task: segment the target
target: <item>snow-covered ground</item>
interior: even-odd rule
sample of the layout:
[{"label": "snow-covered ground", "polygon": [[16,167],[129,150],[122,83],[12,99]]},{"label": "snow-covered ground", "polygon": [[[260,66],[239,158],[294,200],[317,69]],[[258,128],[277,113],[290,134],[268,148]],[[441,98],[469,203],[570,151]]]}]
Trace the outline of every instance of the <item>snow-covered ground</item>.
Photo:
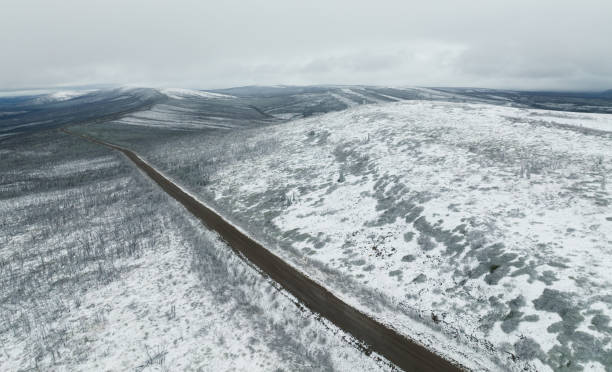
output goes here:
[{"label": "snow-covered ground", "polygon": [[[120,125],[140,126],[144,127],[165,128],[170,128],[180,130],[193,130],[206,128],[225,129],[236,127],[236,124],[226,119],[217,117],[202,117],[198,115],[199,111],[193,108],[186,108],[173,105],[159,104],[149,110],[136,112],[125,116],[115,122]],[[167,124],[172,123],[172,125]]]},{"label": "snow-covered ground", "polygon": [[478,104],[411,101],[361,107],[273,126],[224,134],[195,136],[141,150],[145,158],[219,210],[280,255],[347,300],[436,351],[476,370],[612,370],[612,299],[609,289],[612,282],[612,118],[608,115],[564,113]]},{"label": "snow-covered ground", "polygon": [[179,88],[164,88],[159,91],[171,98],[177,99],[181,99],[194,97],[203,98],[223,98],[230,99],[235,97],[228,95],[217,93],[209,92],[198,90],[194,90]]},{"label": "snow-covered ground", "polygon": [[281,291],[237,256],[221,241],[154,185],[119,154],[70,136],[57,133],[43,133],[3,144],[1,169],[0,228],[0,366],[2,371],[42,370],[65,371],[119,370],[154,371],[194,370],[209,371],[234,370],[246,371],[261,370],[389,370],[390,366],[362,353],[345,334],[296,305],[291,297]]},{"label": "snow-covered ground", "polygon": [[96,90],[67,90],[65,91],[59,91],[51,93],[38,97],[33,101],[36,103],[44,103],[59,102],[69,100],[92,92]]}]

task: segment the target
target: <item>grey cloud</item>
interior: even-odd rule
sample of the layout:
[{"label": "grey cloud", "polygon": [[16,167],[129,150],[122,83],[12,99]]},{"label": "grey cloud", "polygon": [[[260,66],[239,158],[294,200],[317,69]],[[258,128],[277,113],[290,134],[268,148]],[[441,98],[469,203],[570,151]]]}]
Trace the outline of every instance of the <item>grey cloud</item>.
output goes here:
[{"label": "grey cloud", "polygon": [[381,0],[375,2],[339,0],[334,1],[252,0],[154,2],[141,0],[76,1],[23,0],[3,3],[0,15],[0,89],[72,84],[102,83],[180,86],[206,88],[251,84],[313,84],[320,83],[473,86],[531,89],[608,89],[612,87],[612,51],[608,39],[612,32],[612,3],[606,0],[586,0],[579,2],[543,0],[539,1],[432,0],[425,2]]}]

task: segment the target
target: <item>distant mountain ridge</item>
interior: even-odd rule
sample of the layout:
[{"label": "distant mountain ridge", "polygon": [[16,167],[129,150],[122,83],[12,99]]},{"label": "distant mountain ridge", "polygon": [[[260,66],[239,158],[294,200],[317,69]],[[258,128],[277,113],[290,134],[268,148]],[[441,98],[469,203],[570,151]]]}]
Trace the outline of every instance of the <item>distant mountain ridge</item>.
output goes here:
[{"label": "distant mountain ridge", "polygon": [[381,104],[409,100],[419,100],[476,103],[562,111],[605,113],[612,114],[612,89],[601,92],[532,92],[475,88],[446,88],[327,85],[311,86],[250,86],[211,90],[193,90],[177,88],[158,89],[150,88],[112,88],[92,90],[57,90],[44,94],[31,94],[19,96],[0,96],[0,138],[73,124],[116,119],[126,115],[156,107],[165,112],[171,111],[183,118],[185,123],[198,127],[205,121],[208,127],[215,123],[222,126],[241,127],[284,121],[341,110],[364,104]]},{"label": "distant mountain ridge", "polygon": [[63,125],[96,120],[108,119],[128,113],[140,110],[167,99],[167,97],[154,89],[146,88],[119,88],[117,89],[97,90],[92,92],[82,91],[69,91],[17,97],[0,97],[0,138],[45,129],[55,128]]}]

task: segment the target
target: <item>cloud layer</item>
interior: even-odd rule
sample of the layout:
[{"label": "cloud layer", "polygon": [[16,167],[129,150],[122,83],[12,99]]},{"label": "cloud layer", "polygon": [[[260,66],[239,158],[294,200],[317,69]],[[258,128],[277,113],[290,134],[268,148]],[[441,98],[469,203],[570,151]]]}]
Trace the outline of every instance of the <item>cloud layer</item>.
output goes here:
[{"label": "cloud layer", "polygon": [[429,0],[424,4],[414,1],[337,1],[251,0],[157,2],[138,0],[75,1],[22,0],[4,4],[0,13],[0,89],[102,83],[209,88],[254,84],[364,84],[492,87],[496,88],[601,90],[612,88],[612,51],[609,38],[612,33],[612,2],[607,0],[561,1],[475,1]]}]

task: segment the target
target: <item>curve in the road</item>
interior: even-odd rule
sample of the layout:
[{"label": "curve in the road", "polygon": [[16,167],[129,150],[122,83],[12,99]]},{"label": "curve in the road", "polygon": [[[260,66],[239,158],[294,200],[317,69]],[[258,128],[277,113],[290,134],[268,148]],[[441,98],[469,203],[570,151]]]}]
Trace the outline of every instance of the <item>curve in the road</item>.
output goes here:
[{"label": "curve in the road", "polygon": [[95,143],[105,146],[123,153],[167,193],[179,202],[205,225],[219,234],[233,250],[244,256],[253,264],[295,297],[312,311],[326,318],[338,327],[369,346],[368,349],[383,356],[400,368],[406,371],[431,371],[439,372],[462,371],[459,367],[356,309],[339,298],[309,277],[290,265],[236,228],[215,212],[190,195],[128,149],[87,136],[62,129],[66,133],[78,136]]}]

